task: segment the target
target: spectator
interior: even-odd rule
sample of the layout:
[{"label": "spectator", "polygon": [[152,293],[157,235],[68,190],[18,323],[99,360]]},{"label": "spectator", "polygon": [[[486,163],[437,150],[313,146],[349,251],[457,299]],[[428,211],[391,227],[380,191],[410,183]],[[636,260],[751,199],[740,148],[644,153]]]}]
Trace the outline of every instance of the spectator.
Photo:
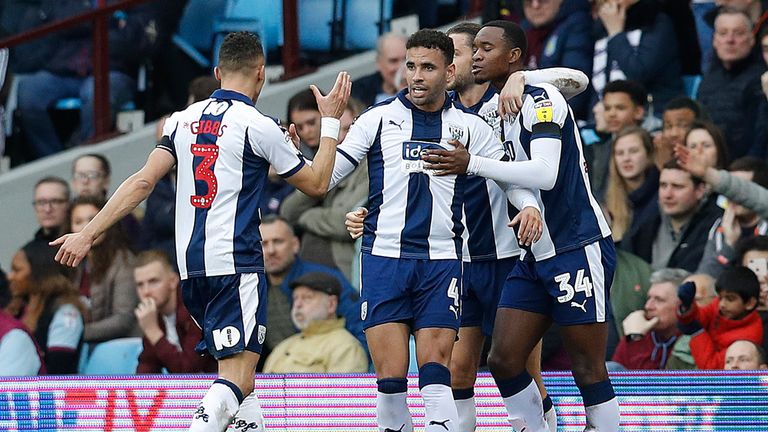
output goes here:
[{"label": "spectator", "polygon": [[672,100],[665,106],[662,118],[662,129],[660,134],[657,134],[654,140],[655,156],[655,163],[658,169],[662,168],[664,163],[673,157],[674,148],[678,145],[684,145],[686,136],[695,120],[707,121],[708,116],[701,105],[697,102],[687,97],[679,97]]},{"label": "spectator", "polygon": [[33,204],[37,220],[40,227],[34,235],[34,240],[50,241],[54,240],[64,233],[66,226],[69,209],[70,193],[69,185],[65,180],[58,177],[49,176],[43,178],[36,183],[34,190]]},{"label": "spectator", "polygon": [[[660,6],[660,10],[666,14],[674,24],[674,29],[677,37],[681,68],[681,72],[683,76],[696,76],[701,74],[701,51],[696,30],[696,22],[690,1],[666,0],[657,0]],[[711,41],[711,37],[707,42],[708,45]]]},{"label": "spectator", "polygon": [[613,141],[612,156],[605,198],[605,204],[612,221],[611,227],[614,241],[620,242],[625,233],[634,231],[647,221],[652,219],[659,213],[658,204],[659,173],[654,164],[653,149],[651,137],[644,129],[635,126],[624,129],[616,135]]},{"label": "spectator", "polygon": [[767,101],[761,90],[760,77],[766,67],[753,51],[755,39],[751,31],[752,26],[750,18],[744,13],[731,8],[722,8],[715,19],[715,31],[713,42],[715,57],[712,67],[704,74],[698,91],[698,99],[710,114],[714,123],[724,131],[729,154],[733,159],[748,155],[762,156],[765,144],[759,140],[761,128],[758,115]]},{"label": "spectator", "polygon": [[595,2],[598,17],[592,83],[597,94],[601,94],[607,83],[616,80],[627,79],[636,81],[644,86],[652,98],[651,112],[658,117],[668,101],[683,93],[679,50],[673,23],[667,15],[661,12],[655,0],[600,0]]},{"label": "spectator", "polygon": [[364,338],[360,316],[360,304],[359,295],[339,271],[325,266],[304,261],[297,255],[301,245],[291,226],[284,218],[272,215],[262,219],[261,230],[264,264],[268,282],[268,300],[267,313],[269,330],[264,344],[268,349],[272,349],[283,340],[297,332],[290,318],[292,300],[290,284],[297,278],[309,272],[322,272],[334,276],[342,285],[341,295],[339,299],[338,312],[346,321],[346,329],[364,344]]},{"label": "spectator", "polygon": [[[666,365],[666,369],[671,370],[687,370],[696,369],[695,361],[691,353],[690,344],[691,336],[686,334],[680,334],[677,341],[674,346]],[[683,282],[693,282],[696,286],[694,300],[699,307],[703,307],[711,303],[717,296],[715,289],[715,281],[711,276],[704,274],[692,274],[685,278]]]},{"label": "spectator", "polygon": [[[768,262],[768,237],[762,235],[740,240],[735,247],[736,252],[732,264],[744,266],[751,269],[756,275],[760,283],[760,294],[757,309],[762,321],[764,335],[768,334],[768,274],[766,274],[766,262]],[[764,349],[768,348],[768,338],[764,338],[762,345]]]},{"label": "spectator", "polygon": [[690,345],[692,354],[699,369],[723,369],[725,361],[725,351],[732,342],[742,339],[758,343],[763,342],[763,329],[760,317],[756,311],[760,288],[758,280],[754,273],[747,268],[738,266],[724,270],[716,281],[717,299],[701,309],[694,301],[695,285],[691,282],[686,282],[677,289],[680,300],[678,315],[682,332],[691,335]]},{"label": "spectator", "polygon": [[262,216],[275,214],[279,214],[284,200],[297,189],[295,188],[278,175],[274,169],[270,167],[264,189],[261,195],[261,201],[259,205]]},{"label": "spectator", "polygon": [[641,85],[635,82],[623,80],[617,80],[609,83],[605,88],[603,94],[602,111],[605,122],[605,131],[611,135],[606,136],[598,142],[585,147],[585,157],[587,161],[588,171],[593,192],[598,197],[602,197],[606,186],[605,180],[608,176],[610,163],[612,142],[616,134],[626,128],[634,126],[640,126],[645,115],[645,107],[647,94]]},{"label": "spectator", "polygon": [[611,290],[610,300],[614,324],[609,330],[609,341],[606,359],[610,359],[614,352],[620,339],[624,336],[622,323],[629,314],[642,308],[647,300],[647,296],[650,285],[650,277],[652,272],[649,264],[640,258],[622,249],[618,249],[616,269]]},{"label": "spectator", "polygon": [[[716,278],[723,271],[734,256],[734,246],[738,240],[759,235],[765,235],[768,230],[768,222],[753,211],[736,203],[729,203],[725,210],[722,218],[717,221],[714,229],[710,231],[709,237],[702,260],[696,272],[708,274]],[[736,160],[728,167],[731,174],[744,180],[754,182],[763,187],[768,187],[768,166],[760,159],[749,157],[745,157]]]},{"label": "spectator", "polygon": [[[302,259],[336,268],[340,270],[349,281],[351,277],[353,260],[355,255],[354,241],[347,232],[345,225],[345,213],[364,203],[368,195],[368,175],[367,164],[364,160],[350,176],[346,178],[326,195],[322,200],[309,197],[299,191],[295,191],[285,199],[280,212],[283,217],[302,232],[300,255]],[[350,99],[341,120],[341,128],[339,137],[340,143],[353,121],[365,108],[361,102]]]},{"label": "spectator", "polygon": [[134,312],[143,336],[143,350],[139,357],[139,361],[136,373],[161,373],[164,369],[169,373],[216,372],[216,361],[207,353],[201,356],[195,352],[195,347],[202,338],[202,333],[183,304],[179,287],[179,277],[166,254],[157,250],[144,251],[137,257],[133,273],[140,302]]},{"label": "spectator", "polygon": [[768,369],[768,364],[766,364],[766,357],[765,350],[760,346],[749,340],[737,340],[732,343],[725,352],[725,365],[724,369],[729,370],[757,370]]},{"label": "spectator", "polygon": [[41,353],[34,339],[22,322],[15,318],[4,310],[10,301],[10,292],[5,273],[0,268],[0,356],[3,360],[0,364],[0,376],[30,376],[41,375],[45,373],[45,369]]},{"label": "spectator", "polygon": [[[84,336],[84,342],[100,342],[123,337],[139,336],[140,334],[133,312],[138,303],[138,299],[132,274],[135,257],[129,249],[123,233],[119,225],[114,225],[95,241],[91,251],[77,270],[74,280],[87,309]],[[72,232],[79,232],[104,207],[104,201],[95,197],[79,197],[73,202],[70,214]]]},{"label": "spectator", "polygon": [[21,248],[13,257],[12,271],[9,275],[10,289],[13,296],[22,300],[23,304],[19,317],[26,327],[34,336],[36,342],[41,347],[46,371],[51,374],[76,374],[83,334],[83,308],[80,302],[77,291],[67,276],[69,270],[55,262],[56,250],[49,247],[46,242],[33,240]]},{"label": "spectator", "polygon": [[264,373],[362,373],[368,371],[368,362],[366,353],[359,341],[346,330],[344,318],[339,318],[336,311],[342,290],[341,284],[334,276],[321,272],[314,272],[304,274],[291,282],[293,304],[291,312],[291,319],[300,333],[290,336],[277,345],[267,359],[264,368]]},{"label": "spectator", "polygon": [[404,36],[393,33],[388,33],[379,37],[376,48],[376,63],[377,71],[354,81],[352,87],[352,97],[361,101],[367,106],[372,105],[395,95],[402,87],[397,79],[398,71],[405,61],[406,51],[406,40]]},{"label": "spectator", "polygon": [[702,273],[697,273],[691,275],[684,280],[695,282],[696,288],[694,300],[700,307],[710,304],[717,296],[715,288],[715,279],[710,275]]},{"label": "spectator", "polygon": [[[534,1],[528,0],[523,2],[523,11],[526,19],[520,24],[526,32],[528,46],[526,64],[528,69],[537,69],[562,66],[579,70],[587,74],[591,73],[593,56],[592,21],[590,14],[590,6],[588,0],[556,0]],[[587,120],[589,108],[589,93],[585,92],[568,101],[578,119]]]},{"label": "spectator", "polygon": [[[61,98],[79,97],[81,101],[80,121],[80,142],[92,138],[94,131],[93,106],[94,84],[91,61],[92,33],[90,26],[82,25],[62,31],[51,41],[54,45],[43,69],[20,79],[18,91],[18,107],[21,114],[22,126],[29,144],[35,157],[47,156],[62,150],[64,146],[57,135],[47,109]],[[133,99],[139,63],[149,54],[154,37],[151,31],[153,27],[153,9],[156,5],[134,7],[126,11],[118,11],[109,19],[109,64],[110,102],[113,119],[120,106]],[[89,11],[93,8],[92,2],[77,0],[42,0],[41,10],[51,22]],[[110,5],[116,0],[109,0]]]},{"label": "spectator", "polygon": [[676,311],[680,303],[677,297],[677,287],[688,273],[681,269],[668,268],[654,272],[650,278],[651,283],[644,309],[633,312],[622,321],[623,331],[626,337],[621,340],[612,359],[627,369],[664,369],[673,347],[680,333],[677,327],[677,318]]},{"label": "spectator", "polygon": [[706,188],[702,181],[682,169],[674,159],[666,163],[660,174],[659,201],[660,213],[638,229],[622,240],[621,247],[648,261],[654,269],[669,268],[680,268],[690,271],[695,271],[702,257],[708,233],[717,219],[722,215],[722,211],[713,200],[705,200]]},{"label": "spectator", "polygon": [[291,97],[288,102],[287,117],[291,129],[295,128],[296,133],[300,139],[300,144],[299,148],[302,154],[308,159],[312,160],[318,148],[320,139],[320,114],[315,97],[310,89],[306,89],[298,92]]},{"label": "spectator", "polygon": [[695,120],[691,125],[689,130],[684,139],[684,145],[692,151],[700,153],[706,165],[711,166],[717,169],[725,169],[728,163],[728,152],[725,138],[719,128],[712,123]]}]

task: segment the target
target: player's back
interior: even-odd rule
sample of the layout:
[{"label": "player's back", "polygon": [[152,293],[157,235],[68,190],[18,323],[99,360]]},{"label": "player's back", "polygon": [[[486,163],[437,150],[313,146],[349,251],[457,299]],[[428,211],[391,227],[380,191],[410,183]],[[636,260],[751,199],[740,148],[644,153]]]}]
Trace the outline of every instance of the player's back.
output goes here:
[{"label": "player's back", "polygon": [[258,205],[271,162],[278,172],[286,177],[298,171],[304,163],[295,152],[287,137],[274,120],[261,114],[244,94],[218,89],[209,99],[193,104],[183,111],[173,114],[166,122],[164,132],[174,149],[177,162],[176,227],[176,244],[179,270],[182,277],[214,276],[264,271],[260,242]]},{"label": "player's back", "polygon": [[540,204],[545,227],[542,239],[530,248],[538,261],[566,251],[582,247],[610,235],[610,229],[599,205],[591,192],[587,174],[583,148],[573,113],[564,98],[554,86],[547,84],[541,84],[536,86],[526,86],[524,103],[520,113],[506,133],[506,139],[518,139],[523,149],[529,159],[531,155],[531,140],[538,138],[556,138],[561,140],[560,158],[555,185],[551,190],[540,190]]}]

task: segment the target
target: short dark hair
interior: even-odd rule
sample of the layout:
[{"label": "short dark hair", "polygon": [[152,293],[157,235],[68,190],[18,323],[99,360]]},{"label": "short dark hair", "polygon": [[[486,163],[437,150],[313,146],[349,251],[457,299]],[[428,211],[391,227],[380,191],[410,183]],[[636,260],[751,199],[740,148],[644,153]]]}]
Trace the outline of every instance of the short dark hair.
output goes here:
[{"label": "short dark hair", "polygon": [[311,89],[307,88],[296,93],[289,99],[287,107],[287,114],[286,118],[290,124],[291,120],[291,111],[319,111],[316,99]]},{"label": "short dark hair", "polygon": [[729,158],[725,135],[723,134],[722,129],[715,124],[711,122],[699,120],[694,120],[684,138],[683,144],[686,145],[688,136],[691,132],[698,129],[702,129],[709,133],[713,140],[717,151],[716,169],[725,169]]},{"label": "short dark hair", "polygon": [[455,25],[446,31],[446,35],[450,36],[454,34],[464,34],[470,36],[471,39],[475,39],[474,38],[482,27],[482,25],[472,22],[462,22]]},{"label": "short dark hair", "polygon": [[214,91],[220,88],[220,82],[215,77],[207,75],[200,76],[192,80],[188,87],[188,95],[192,98],[193,102],[198,102],[209,98]]},{"label": "short dark hair", "polygon": [[726,292],[738,294],[745,303],[754,298],[759,298],[760,290],[760,283],[754,272],[748,268],[738,265],[737,266],[729,267],[724,270],[717,279],[715,283],[715,288],[717,293]]},{"label": "short dark hair", "polygon": [[648,94],[643,85],[635,81],[629,80],[616,80],[607,83],[603,91],[603,98],[608,93],[624,93],[628,95],[635,105],[645,107],[648,100]]},{"label": "short dark hair", "polygon": [[737,241],[734,247],[735,252],[731,264],[735,266],[741,266],[743,259],[747,252],[753,251],[768,252],[768,236],[760,235],[761,236],[746,237]]},{"label": "short dark hair", "polygon": [[51,183],[58,184],[64,187],[67,201],[69,201],[71,193],[69,183],[65,180],[59,177],[55,176],[47,176],[40,179],[35,183],[34,190],[35,190],[41,185],[47,183]]},{"label": "short dark hair", "polygon": [[296,236],[295,230],[291,223],[285,218],[277,214],[271,214],[264,216],[261,220],[261,225],[266,225],[273,224],[278,222],[282,222],[288,226],[292,234]]},{"label": "short dark hair", "polygon": [[709,120],[709,116],[704,107],[698,102],[686,96],[680,96],[669,101],[664,107],[664,111],[672,110],[687,109],[693,112],[696,120]]},{"label": "short dark hair", "polygon": [[72,169],[74,173],[75,164],[79,161],[87,157],[94,158],[98,160],[100,164],[105,176],[108,177],[111,175],[111,165],[108,159],[104,155],[96,153],[87,153],[89,154],[84,154],[77,157],[74,161],[72,165]]},{"label": "short dark hair", "polygon": [[662,169],[671,169],[680,170],[688,173],[695,187],[703,184],[703,180],[693,175],[682,167],[679,163],[677,159],[673,158],[663,164]]},{"label": "short dark hair", "polygon": [[493,20],[484,24],[483,27],[494,27],[501,28],[503,31],[504,37],[509,49],[519,48],[521,51],[521,62],[526,60],[528,47],[527,38],[524,30],[517,24],[513,22],[504,20]]},{"label": "short dark hair", "polygon": [[406,49],[421,47],[429,49],[437,49],[442,53],[447,65],[453,64],[454,48],[452,39],[444,33],[436,30],[428,29],[421,29],[411,35],[406,42]]},{"label": "short dark hair", "polygon": [[254,33],[243,31],[227,34],[219,49],[218,64],[219,69],[232,72],[236,72],[248,67],[254,67],[259,60],[263,60],[264,56],[264,52],[260,38]]},{"label": "short dark hair", "polygon": [[736,159],[728,165],[728,171],[741,171],[752,172],[753,174],[752,182],[757,184],[764,188],[768,188],[768,164],[762,159],[752,156],[747,156]]}]

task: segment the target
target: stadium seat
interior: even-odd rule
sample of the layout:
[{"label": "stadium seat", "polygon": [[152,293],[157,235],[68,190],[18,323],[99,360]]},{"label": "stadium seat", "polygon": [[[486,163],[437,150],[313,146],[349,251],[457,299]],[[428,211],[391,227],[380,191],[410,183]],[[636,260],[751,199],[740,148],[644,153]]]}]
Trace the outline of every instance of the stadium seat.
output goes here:
[{"label": "stadium seat", "polygon": [[202,67],[212,67],[208,57],[212,52],[214,41],[214,27],[216,19],[222,16],[227,0],[190,0],[185,8],[179,24],[178,32],[171,37],[174,44],[192,59]]},{"label": "stadium seat", "polygon": [[682,77],[683,81],[684,90],[687,96],[695,100],[697,96],[699,86],[702,78],[701,75],[687,75]]},{"label": "stadium seat", "polygon": [[345,23],[345,49],[350,50],[366,50],[375,48],[377,39],[380,35],[389,31],[392,18],[393,0],[380,0],[376,1],[366,0],[345,0],[346,4],[344,21]]},{"label": "stadium seat", "polygon": [[80,374],[91,375],[109,375],[134,374],[138,364],[138,357],[143,350],[141,337],[133,337],[131,338],[122,338],[99,343],[92,348],[90,354],[84,364],[81,361],[81,367]]},{"label": "stadium seat", "polygon": [[332,33],[332,26],[337,22],[341,22],[342,18],[341,13],[341,2],[346,0],[299,0],[298,5],[299,43],[302,50],[319,51],[330,51],[331,47]]}]

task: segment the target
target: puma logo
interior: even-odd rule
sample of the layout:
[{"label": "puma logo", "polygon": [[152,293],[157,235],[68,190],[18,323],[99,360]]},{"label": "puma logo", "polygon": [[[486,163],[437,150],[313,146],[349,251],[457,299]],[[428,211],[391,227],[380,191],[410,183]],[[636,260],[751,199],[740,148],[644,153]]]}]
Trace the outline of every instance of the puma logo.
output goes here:
[{"label": "puma logo", "polygon": [[194,419],[201,419],[206,423],[208,423],[209,419],[209,415],[205,413],[205,409],[204,406],[199,406],[201,407],[198,407],[194,415]]},{"label": "puma logo", "polygon": [[405,120],[402,120],[399,124],[392,120],[389,120],[388,123],[390,125],[397,126],[401,131],[402,129],[402,124],[403,124]]},{"label": "puma logo", "polygon": [[573,300],[570,304],[571,307],[575,307],[580,308],[585,314],[586,312],[586,305],[587,299],[586,299],[580,304],[574,301]]},{"label": "puma logo", "polygon": [[441,422],[433,420],[429,422],[429,425],[438,425],[442,427],[447,431],[449,431],[449,429],[446,424],[446,423],[450,421],[450,419],[447,419]]},{"label": "puma logo", "polygon": [[388,428],[387,429],[386,427],[384,432],[402,432],[405,426],[405,424],[403,424],[400,428],[396,430]]},{"label": "puma logo", "polygon": [[449,310],[452,311],[455,315],[456,319],[458,319],[458,310],[454,305],[450,305],[452,306],[449,306]]}]

